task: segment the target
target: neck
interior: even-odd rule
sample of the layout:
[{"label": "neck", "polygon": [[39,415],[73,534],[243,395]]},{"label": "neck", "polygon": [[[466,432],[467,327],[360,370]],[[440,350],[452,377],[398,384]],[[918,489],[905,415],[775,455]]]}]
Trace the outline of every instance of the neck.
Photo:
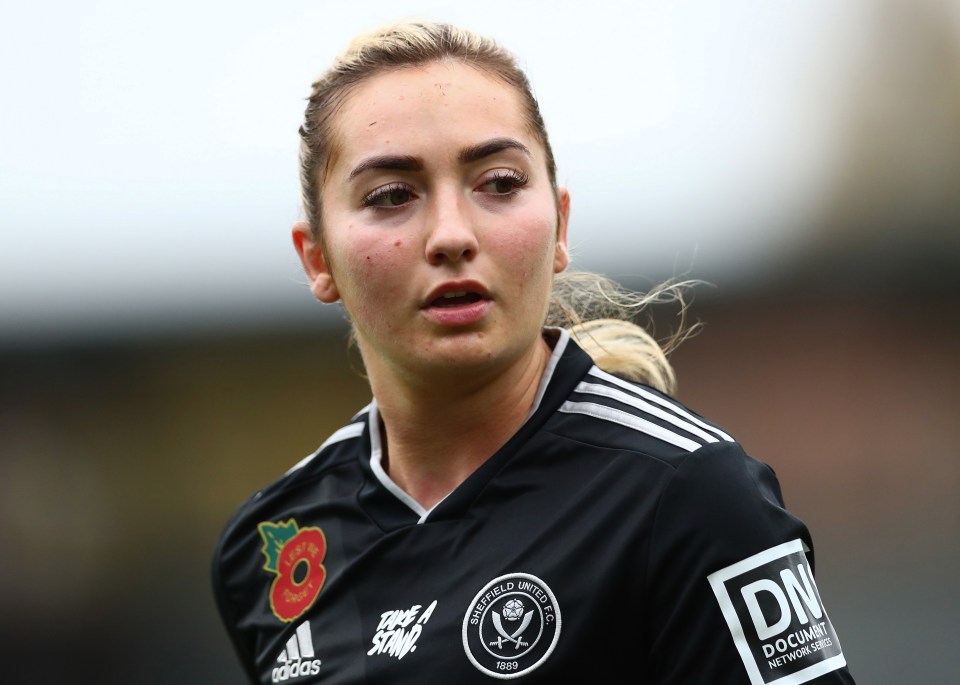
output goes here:
[{"label": "neck", "polygon": [[397,378],[378,373],[368,374],[383,424],[383,466],[393,481],[428,510],[445,497],[509,440],[525,421],[529,413],[551,352],[541,338],[531,351],[500,372],[460,374],[455,378],[433,378],[430,382],[400,383]]}]

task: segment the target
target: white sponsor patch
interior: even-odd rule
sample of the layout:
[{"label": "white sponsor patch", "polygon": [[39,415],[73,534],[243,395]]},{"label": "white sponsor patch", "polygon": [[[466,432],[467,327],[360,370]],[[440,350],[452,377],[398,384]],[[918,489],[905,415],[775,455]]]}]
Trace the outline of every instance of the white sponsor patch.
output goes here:
[{"label": "white sponsor patch", "polygon": [[837,636],[824,609],[805,554],[802,541],[798,539],[769,549],[711,574],[708,578],[742,659],[752,685],[798,685],[846,665]]}]

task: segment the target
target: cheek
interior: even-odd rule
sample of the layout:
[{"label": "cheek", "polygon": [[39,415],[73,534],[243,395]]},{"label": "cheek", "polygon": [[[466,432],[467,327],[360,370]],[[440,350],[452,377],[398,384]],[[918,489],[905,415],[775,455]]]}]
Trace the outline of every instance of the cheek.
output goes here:
[{"label": "cheek", "polygon": [[501,263],[513,273],[523,276],[522,286],[532,286],[536,280],[542,277],[548,279],[552,276],[556,226],[553,222],[538,219],[520,223],[502,237],[498,245]]},{"label": "cheek", "polygon": [[371,310],[381,309],[380,305],[393,299],[401,293],[401,284],[404,279],[405,265],[409,260],[406,244],[400,240],[385,242],[381,240],[366,240],[361,236],[357,236],[347,251],[340,253],[338,283],[345,280],[347,284],[341,284],[341,290],[345,290],[344,303],[356,313],[358,309]]}]

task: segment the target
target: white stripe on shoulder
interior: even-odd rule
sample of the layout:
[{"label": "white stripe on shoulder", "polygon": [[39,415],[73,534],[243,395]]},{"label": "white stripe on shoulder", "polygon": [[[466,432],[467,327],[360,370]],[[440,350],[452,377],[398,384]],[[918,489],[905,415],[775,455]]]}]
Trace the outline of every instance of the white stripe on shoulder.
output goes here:
[{"label": "white stripe on shoulder", "polygon": [[669,409],[673,412],[681,416],[688,421],[714,434],[724,441],[735,442],[734,438],[715,426],[695,416],[679,404],[666,399],[641,387],[610,374],[595,366],[590,370],[588,375],[603,379],[661,406]]},{"label": "white stripe on shoulder", "polygon": [[667,422],[688,433],[695,435],[709,443],[718,442],[718,438],[691,423],[636,396],[619,389],[604,385],[582,382],[576,388],[576,392],[583,394],[588,394],[606,397],[633,407]]},{"label": "white stripe on shoulder", "polygon": [[661,426],[618,409],[594,403],[566,401],[560,408],[560,412],[581,414],[608,421],[630,428],[649,435],[692,452],[700,448],[702,444],[668,430]]},{"label": "white stripe on shoulder", "polygon": [[363,432],[365,427],[363,422],[352,423],[342,427],[333,433],[317,450],[301,460],[286,472],[289,473],[302,468],[327,447],[332,444],[360,436]]},{"label": "white stripe on shoulder", "polygon": [[365,426],[364,422],[355,422],[342,427],[332,434],[320,447],[318,452],[323,449],[332,444],[356,437],[358,437],[363,433]]}]

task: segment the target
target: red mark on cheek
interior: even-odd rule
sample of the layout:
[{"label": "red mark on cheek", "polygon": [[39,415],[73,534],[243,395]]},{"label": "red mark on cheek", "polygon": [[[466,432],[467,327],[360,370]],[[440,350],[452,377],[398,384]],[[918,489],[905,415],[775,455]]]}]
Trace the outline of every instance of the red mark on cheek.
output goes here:
[{"label": "red mark on cheek", "polygon": [[400,247],[402,244],[402,240],[399,240],[399,239],[394,243],[395,247]]}]

